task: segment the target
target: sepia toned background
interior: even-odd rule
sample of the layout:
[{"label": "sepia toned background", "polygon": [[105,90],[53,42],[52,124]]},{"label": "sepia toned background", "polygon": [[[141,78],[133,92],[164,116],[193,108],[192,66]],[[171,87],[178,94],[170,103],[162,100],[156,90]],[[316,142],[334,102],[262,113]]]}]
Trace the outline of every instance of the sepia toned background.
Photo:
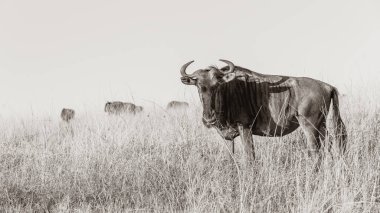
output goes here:
[{"label": "sepia toned background", "polygon": [[95,1],[91,0],[71,1],[26,0],[14,1],[2,0],[0,6],[0,116],[41,112],[56,114],[63,107],[70,107],[80,111],[85,109],[102,110],[105,101],[121,100],[133,102],[145,106],[151,106],[153,102],[161,106],[173,99],[183,100],[199,103],[195,88],[183,86],[179,80],[179,67],[191,59],[196,61],[188,70],[200,68],[213,64],[220,65],[218,58],[225,58],[239,65],[264,73],[313,77],[337,86],[341,93],[350,94],[360,91],[376,94],[379,87],[377,82],[380,76],[380,22],[380,1],[352,1],[348,0],[326,1],[306,1],[302,0],[280,1],[176,1],[172,0],[156,1]]}]

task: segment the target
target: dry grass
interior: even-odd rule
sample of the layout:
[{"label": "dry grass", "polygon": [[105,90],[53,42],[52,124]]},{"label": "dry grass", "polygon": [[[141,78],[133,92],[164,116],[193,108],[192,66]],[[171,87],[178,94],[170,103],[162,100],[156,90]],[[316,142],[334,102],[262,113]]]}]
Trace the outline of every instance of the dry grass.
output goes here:
[{"label": "dry grass", "polygon": [[15,119],[2,121],[0,126],[0,211],[58,211],[91,212],[149,211],[164,212],[180,211],[197,212],[238,211],[249,212],[380,212],[380,147],[379,143],[380,131],[380,121],[379,110],[373,107],[369,109],[343,110],[343,117],[349,133],[348,151],[342,159],[334,154],[327,154],[319,173],[313,173],[313,160],[308,156],[304,137],[300,131],[281,138],[254,137],[257,156],[255,164],[251,169],[245,169],[240,140],[237,140],[238,148],[236,156],[236,164],[231,161],[223,141],[214,130],[207,129],[201,124],[199,109],[192,109],[187,112],[167,113],[160,111],[149,114],[142,114],[135,117],[118,117],[99,114],[89,114],[76,118],[69,126],[56,120],[33,119]]}]

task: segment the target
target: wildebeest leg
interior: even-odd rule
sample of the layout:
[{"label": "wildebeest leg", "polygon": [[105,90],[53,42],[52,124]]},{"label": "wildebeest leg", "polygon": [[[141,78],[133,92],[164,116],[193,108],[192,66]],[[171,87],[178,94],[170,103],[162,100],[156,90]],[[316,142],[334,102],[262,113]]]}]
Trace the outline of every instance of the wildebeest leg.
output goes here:
[{"label": "wildebeest leg", "polygon": [[301,127],[302,128],[307,140],[308,154],[311,155],[314,160],[316,159],[316,162],[314,167],[314,171],[319,171],[320,166],[322,161],[322,154],[320,150],[321,146],[321,141],[322,137],[325,138],[321,135],[325,134],[319,130],[320,125],[313,125],[307,118],[303,118],[303,117],[298,119]]},{"label": "wildebeest leg", "polygon": [[[318,133],[320,143],[323,143],[325,141],[327,132],[326,127],[326,119],[324,119],[321,123],[318,128],[318,131],[319,135]],[[330,147],[330,142],[328,145],[328,149],[330,152],[331,145]]]},{"label": "wildebeest leg", "polygon": [[235,152],[235,146],[233,138],[231,141],[230,139],[231,148],[230,148],[233,155]]},{"label": "wildebeest leg", "polygon": [[250,164],[254,162],[255,158],[255,154],[253,141],[251,129],[248,127],[244,127],[244,126],[239,124],[238,126],[238,130],[240,135],[243,146],[247,156],[247,160]]},{"label": "wildebeest leg", "polygon": [[336,127],[336,131],[335,136],[336,134],[336,140],[338,141],[338,145],[340,149],[340,154],[344,154],[346,150],[347,138],[347,133],[346,128],[340,116],[341,115],[339,115],[336,122],[337,122]]},{"label": "wildebeest leg", "polygon": [[231,192],[231,196],[233,200],[235,200],[237,196],[237,192],[236,187],[237,189],[236,178],[236,173],[237,173],[234,161],[234,157],[235,148],[234,139],[230,140],[225,141],[228,143],[228,144],[230,160],[230,174]]}]

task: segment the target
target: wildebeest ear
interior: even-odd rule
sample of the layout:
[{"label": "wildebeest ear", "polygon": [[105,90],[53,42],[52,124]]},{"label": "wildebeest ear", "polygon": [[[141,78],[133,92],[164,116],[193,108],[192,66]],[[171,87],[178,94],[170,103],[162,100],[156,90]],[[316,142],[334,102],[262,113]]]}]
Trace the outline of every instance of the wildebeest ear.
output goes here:
[{"label": "wildebeest ear", "polygon": [[234,73],[229,73],[225,75],[222,77],[222,78],[224,82],[229,82],[235,79],[236,78],[236,74]]},{"label": "wildebeest ear", "polygon": [[195,85],[196,83],[196,79],[195,79],[188,77],[181,77],[181,80],[183,84],[190,85]]}]

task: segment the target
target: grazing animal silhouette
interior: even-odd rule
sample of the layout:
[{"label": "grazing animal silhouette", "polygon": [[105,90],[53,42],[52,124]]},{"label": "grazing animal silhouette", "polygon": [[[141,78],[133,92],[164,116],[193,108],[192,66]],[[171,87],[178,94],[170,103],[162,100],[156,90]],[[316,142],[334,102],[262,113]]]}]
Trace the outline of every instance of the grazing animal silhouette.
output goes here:
[{"label": "grazing animal silhouette", "polygon": [[135,114],[143,111],[143,107],[141,106],[136,106],[135,104],[131,103],[116,101],[114,102],[107,102],[105,105],[104,111],[110,114],[121,114],[125,113],[130,114]]},{"label": "grazing animal silhouette", "polygon": [[61,119],[64,121],[68,122],[74,118],[75,116],[75,111],[73,109],[63,108],[61,112]]},{"label": "grazing animal silhouette", "polygon": [[170,101],[167,105],[166,109],[168,110],[173,109],[185,109],[189,107],[189,104],[187,102],[175,101]]}]

